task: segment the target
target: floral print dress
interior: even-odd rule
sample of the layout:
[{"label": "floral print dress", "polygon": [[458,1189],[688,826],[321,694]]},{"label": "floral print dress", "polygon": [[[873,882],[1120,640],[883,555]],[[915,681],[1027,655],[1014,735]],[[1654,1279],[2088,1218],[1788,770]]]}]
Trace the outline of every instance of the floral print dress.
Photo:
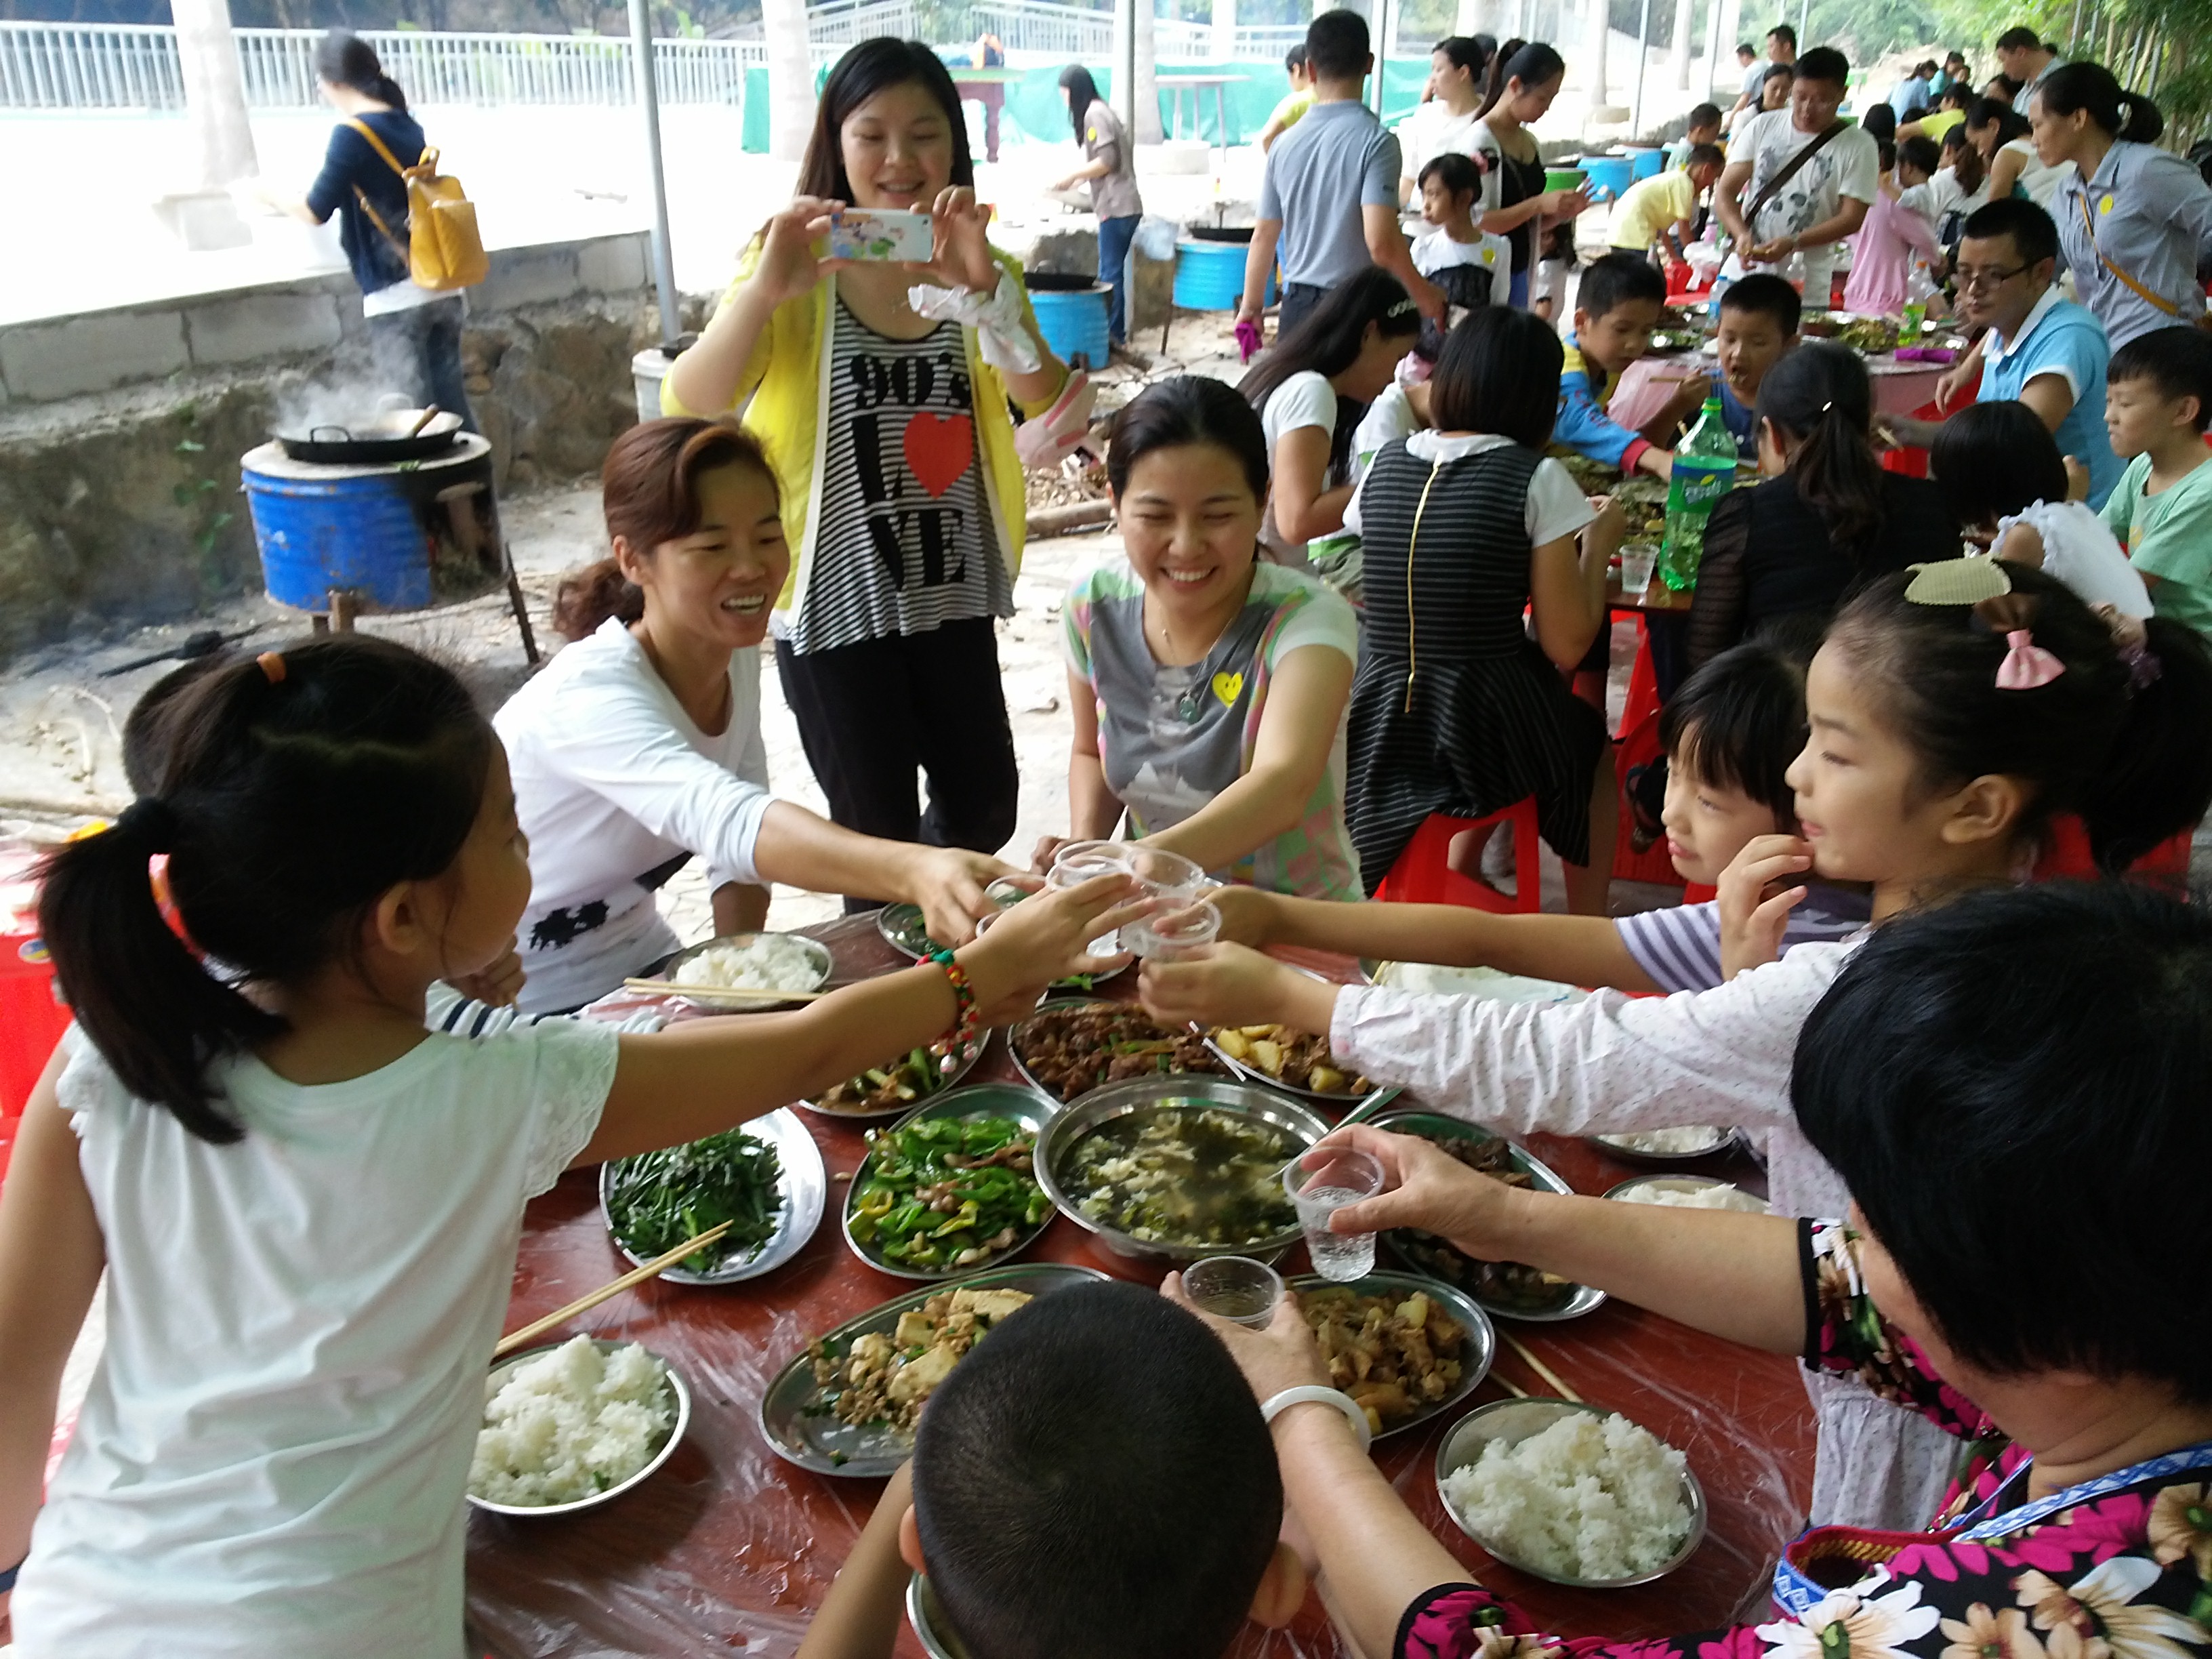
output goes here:
[{"label": "floral print dress", "polygon": [[2160,1456],[2028,1503],[2019,1475],[2027,1462],[1979,1409],[1943,1382],[1911,1342],[1884,1322],[1864,1292],[1854,1234],[1838,1223],[1805,1223],[1805,1268],[1818,1326],[1808,1334],[1808,1364],[1860,1377],[1880,1395],[1917,1410],[1965,1442],[1960,1476],[1930,1531],[1906,1534],[1838,1527],[1816,1528],[1791,1544],[1775,1575],[1777,1620],[1645,1642],[1561,1637],[1537,1632],[1520,1609],[1474,1584],[1443,1585],[1416,1600],[1400,1624],[1397,1659],[2208,1659],[2212,1644],[2212,1442]]}]

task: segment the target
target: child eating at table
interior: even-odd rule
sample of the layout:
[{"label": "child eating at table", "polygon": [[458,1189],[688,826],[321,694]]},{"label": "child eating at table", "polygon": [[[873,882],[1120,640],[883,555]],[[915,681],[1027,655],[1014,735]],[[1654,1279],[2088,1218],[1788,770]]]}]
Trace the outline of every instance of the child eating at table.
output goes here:
[{"label": "child eating at table", "polygon": [[2146,586],[2155,612],[2212,639],[2212,467],[2203,433],[2212,420],[2212,337],[2195,327],[2174,326],[2142,334],[2115,351],[2108,370],[2106,424],[2116,454],[2132,459],[2103,510],[2103,520]]},{"label": "child eating at table", "polygon": [[1471,157],[1448,150],[1428,161],[1418,177],[1423,220],[1434,228],[1414,240],[1411,252],[1416,270],[1442,289],[1453,307],[1508,304],[1510,285],[1510,245],[1506,237],[1478,230],[1473,220],[1483,185],[1480,171]]},{"label": "child eating at table", "polygon": [[1553,438],[1559,443],[1626,473],[1641,470],[1663,480],[1671,477],[1672,454],[1658,446],[1704,398],[1705,381],[1691,380],[1640,432],[1632,431],[1612,420],[1606,407],[1626,368],[1645,356],[1665,301],[1665,280],[1645,259],[1617,251],[1594,260],[1583,271],[1577,291],[1573,329],[1566,337]]},{"label": "child eating at table", "polygon": [[1766,373],[1797,343],[1803,302],[1795,286],[1778,276],[1763,272],[1749,275],[1728,286],[1721,294],[1715,343],[1720,370],[1713,383],[1721,397],[1724,421],[1747,459],[1757,455],[1755,410]]},{"label": "child eating at table", "polygon": [[[974,1041],[981,1011],[1012,1006],[1082,961],[1087,940],[1137,911],[1110,878],[1024,903],[961,951],[825,997],[799,1012],[696,1021],[652,1036],[556,1019],[475,1041],[424,1030],[427,987],[478,973],[508,953],[532,885],[502,747],[453,673],[392,641],[347,634],[222,665],[179,691],[157,736],[160,782],[101,832],[61,848],[43,868],[40,927],[76,1016],[30,1098],[0,1204],[0,1575],[21,1659],[122,1652],[320,1659],[461,1650],[465,1486],[493,1346],[507,1304],[524,1203],[572,1168],[694,1139],[815,1094],[868,1064],[939,1038],[949,1050]],[[58,1381],[104,1272],[106,1344],[68,1449],[40,1502]],[[193,944],[228,967],[218,979],[163,921],[148,874],[162,854],[176,909]]]},{"label": "child eating at table", "polygon": [[[1762,879],[1870,882],[1874,922],[1973,886],[2007,884],[2031,866],[2050,817],[2070,811],[2084,820],[2098,866],[2112,872],[2200,818],[2212,801],[2212,654],[2188,629],[2154,617],[2140,647],[2123,646],[2105,620],[2043,570],[1972,558],[1881,578],[1848,604],[1831,625],[1806,680],[1810,740],[1787,773],[1803,836],[1765,857]],[[1773,1207],[1785,1216],[1836,1214],[1846,1195],[1791,1115],[1787,1087],[1797,1029],[1858,945],[1808,942],[1711,990],[1636,1000],[1607,990],[1575,1004],[1532,1005],[1323,984],[1239,945],[1145,968],[1142,996],[1154,1018],[1212,1025],[1278,1023],[1328,1035],[1337,1062],[1506,1133],[1618,1133],[1719,1123],[1741,1125],[1768,1158]],[[1816,1521],[1905,1528],[1923,1520],[1942,1476],[1935,1446],[1862,1389],[1829,1383],[1815,1395],[1823,1423],[1812,1511]],[[1751,907],[1725,957],[1770,957],[1802,889],[1787,888]]]}]

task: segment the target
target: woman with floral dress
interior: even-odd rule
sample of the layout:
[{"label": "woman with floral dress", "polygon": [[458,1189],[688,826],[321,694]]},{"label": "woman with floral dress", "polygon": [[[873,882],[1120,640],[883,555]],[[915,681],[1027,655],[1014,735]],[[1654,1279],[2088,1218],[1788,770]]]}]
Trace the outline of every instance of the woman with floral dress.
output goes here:
[{"label": "woman with floral dress", "polygon": [[[1286,1495],[1312,1540],[1339,1618],[1365,1651],[1424,1659],[2203,1659],[2212,1638],[2212,1278],[2202,1271],[2203,1240],[2211,1236],[2212,916],[2136,888],[2109,884],[1991,890],[1896,921],[1863,946],[1802,1029],[1791,1091],[1805,1132],[1855,1195],[1850,1223],[1651,1207],[1505,1188],[1419,1140],[1357,1127],[1340,1135],[1385,1164],[1389,1191],[1338,1212],[1340,1232],[1416,1225],[1484,1258],[1525,1261],[1715,1334],[1861,1378],[1966,1442],[1961,1479],[1924,1533],[1819,1528],[1793,1542],[1774,1572],[1774,1617],[1757,1624],[1637,1642],[1548,1634],[1468,1573],[1396,1496],[1337,1410],[1284,1411],[1273,1424]],[[1262,1333],[1215,1322],[1261,1399],[1328,1378],[1304,1319],[1291,1311]]]}]

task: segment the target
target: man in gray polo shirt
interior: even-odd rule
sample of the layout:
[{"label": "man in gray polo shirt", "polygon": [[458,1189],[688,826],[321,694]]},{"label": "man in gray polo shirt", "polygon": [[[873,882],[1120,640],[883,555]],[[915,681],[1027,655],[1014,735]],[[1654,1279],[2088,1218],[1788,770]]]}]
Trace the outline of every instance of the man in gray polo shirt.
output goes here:
[{"label": "man in gray polo shirt", "polygon": [[1269,149],[1238,318],[1258,322],[1268,275],[1279,250],[1283,282],[1277,337],[1289,333],[1330,289],[1373,264],[1396,275],[1425,314],[1442,321],[1444,294],[1418,274],[1398,222],[1399,142],[1361,101],[1365,79],[1373,64],[1366,21],[1356,13],[1338,9],[1315,18],[1307,34],[1308,64],[1315,82],[1314,106]]}]

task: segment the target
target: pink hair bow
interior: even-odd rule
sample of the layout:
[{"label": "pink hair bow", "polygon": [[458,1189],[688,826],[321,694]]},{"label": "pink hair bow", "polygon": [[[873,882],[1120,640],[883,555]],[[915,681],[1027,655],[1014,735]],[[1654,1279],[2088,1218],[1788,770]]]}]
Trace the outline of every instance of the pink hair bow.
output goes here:
[{"label": "pink hair bow", "polygon": [[2031,630],[2021,629],[2007,632],[2008,652],[1997,672],[1995,683],[1999,689],[2016,690],[2035,689],[2046,685],[2064,672],[2064,665],[2055,655],[2033,643]]}]

